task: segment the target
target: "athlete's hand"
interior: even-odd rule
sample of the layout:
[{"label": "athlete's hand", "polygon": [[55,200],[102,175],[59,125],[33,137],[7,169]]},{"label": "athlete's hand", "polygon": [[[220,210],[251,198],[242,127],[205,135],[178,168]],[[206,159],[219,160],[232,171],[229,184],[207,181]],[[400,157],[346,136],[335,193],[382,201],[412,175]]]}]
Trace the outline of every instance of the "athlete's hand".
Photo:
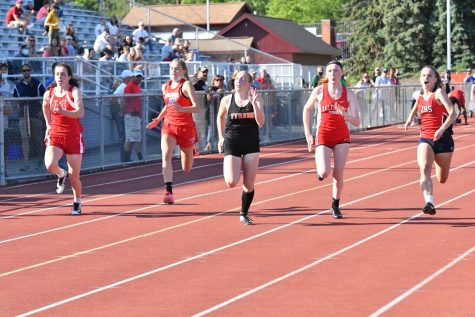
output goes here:
[{"label": "athlete's hand", "polygon": [[334,105],[335,109],[338,113],[339,114],[345,118],[345,112],[346,114],[345,108],[340,105],[335,105],[335,107]]},{"label": "athlete's hand", "polygon": [[152,129],[157,126],[160,122],[162,120],[156,120],[159,118],[156,118],[153,120],[148,124],[146,126],[147,129]]},{"label": "athlete's hand", "polygon": [[309,134],[306,135],[306,138],[308,146],[308,152],[312,152],[312,151],[314,147],[314,139],[313,135],[309,133]]},{"label": "athlete's hand", "polygon": [[439,140],[442,136],[444,132],[444,129],[440,128],[434,133],[434,136],[433,141],[435,141]]},{"label": "athlete's hand", "polygon": [[221,153],[223,152],[224,140],[225,139],[220,137],[218,141],[218,152]]},{"label": "athlete's hand", "polygon": [[54,106],[53,111],[55,113],[59,114],[63,114],[63,111],[62,106],[61,108],[58,104]]},{"label": "athlete's hand", "polygon": [[50,127],[48,126],[45,131],[45,135],[44,139],[45,143],[49,135]]},{"label": "athlete's hand", "polygon": [[252,105],[254,106],[256,100],[258,96],[257,88],[256,88],[252,86],[251,85],[250,90],[248,94],[248,97]]},{"label": "athlete's hand", "polygon": [[176,102],[174,103],[172,104],[174,105],[170,105],[170,107],[175,108],[176,111],[179,112],[185,112],[183,111],[184,107],[183,107]]},{"label": "athlete's hand", "polygon": [[404,130],[407,131],[411,124],[410,121],[406,121],[404,125]]}]

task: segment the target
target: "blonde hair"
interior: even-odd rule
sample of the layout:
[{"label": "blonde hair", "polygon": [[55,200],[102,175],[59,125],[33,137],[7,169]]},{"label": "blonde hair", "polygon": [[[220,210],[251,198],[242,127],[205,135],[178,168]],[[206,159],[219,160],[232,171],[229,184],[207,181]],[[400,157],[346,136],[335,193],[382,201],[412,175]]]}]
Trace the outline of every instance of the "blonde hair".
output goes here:
[{"label": "blonde hair", "polygon": [[177,59],[172,60],[171,64],[172,63],[177,63],[185,72],[183,77],[187,80],[189,80],[190,79],[188,73],[188,69],[186,64],[184,60],[176,58]]}]

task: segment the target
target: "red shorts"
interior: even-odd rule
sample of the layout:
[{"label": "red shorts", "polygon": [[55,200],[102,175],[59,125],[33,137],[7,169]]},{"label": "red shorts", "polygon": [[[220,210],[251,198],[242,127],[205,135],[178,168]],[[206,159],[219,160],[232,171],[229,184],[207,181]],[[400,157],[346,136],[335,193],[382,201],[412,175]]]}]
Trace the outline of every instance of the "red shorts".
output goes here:
[{"label": "red shorts", "polygon": [[161,130],[163,134],[167,134],[171,136],[176,139],[177,145],[183,148],[187,148],[192,146],[198,142],[197,131],[195,125],[177,125],[169,124],[165,122]]},{"label": "red shorts", "polygon": [[85,148],[84,139],[82,135],[74,137],[68,136],[48,136],[45,141],[45,146],[54,146],[62,149],[65,154],[83,154]]},{"label": "red shorts", "polygon": [[328,147],[332,149],[334,149],[336,145],[344,143],[350,143],[350,136],[348,135],[338,135],[337,133],[331,134],[333,133],[321,133],[321,132],[317,134],[317,144],[315,145],[323,145]]}]

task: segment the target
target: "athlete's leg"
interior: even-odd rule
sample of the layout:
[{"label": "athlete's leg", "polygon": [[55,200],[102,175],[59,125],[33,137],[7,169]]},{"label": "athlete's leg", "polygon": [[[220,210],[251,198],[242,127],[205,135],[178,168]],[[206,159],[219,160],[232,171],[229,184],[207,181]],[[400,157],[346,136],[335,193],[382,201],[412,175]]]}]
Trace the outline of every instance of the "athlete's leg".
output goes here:
[{"label": "athlete's leg", "polygon": [[74,202],[80,202],[81,197],[82,193],[82,184],[80,180],[80,173],[82,161],[82,154],[67,154],[66,156],[68,164],[68,172],[71,185],[73,192],[74,198]]},{"label": "athlete's leg", "polygon": [[176,139],[171,136],[167,134],[162,134],[161,140],[162,158],[162,170],[163,174],[164,182],[173,182],[173,175],[172,162],[171,164],[172,159],[173,151],[176,145]]},{"label": "athlete's leg", "polygon": [[45,160],[45,166],[48,171],[49,172],[57,175],[58,176],[62,176],[62,169],[60,168],[58,163],[64,153],[62,149],[55,146],[51,146],[49,144],[46,148],[44,162]]},{"label": "athlete's leg", "polygon": [[315,154],[315,159],[317,171],[317,175],[320,180],[322,180],[328,176],[330,174],[331,170],[331,164],[330,166],[332,149],[328,147],[323,145],[320,145],[316,147]]},{"label": "athlete's leg", "polygon": [[439,183],[445,183],[447,180],[449,175],[451,159],[453,154],[453,152],[449,152],[445,153],[439,153],[435,155],[435,164],[436,176]]},{"label": "athlete's leg", "polygon": [[342,143],[336,145],[333,152],[333,159],[334,163],[333,172],[333,186],[332,193],[334,199],[340,199],[340,196],[343,189],[344,181],[343,176],[347,158],[349,150],[349,143]]},{"label": "athlete's leg", "polygon": [[228,187],[232,188],[236,186],[239,181],[242,163],[242,158],[240,157],[235,156],[231,155],[227,155],[224,157],[223,168],[223,173],[225,182]]},{"label": "athlete's leg", "polygon": [[433,194],[433,186],[431,176],[432,167],[435,157],[434,151],[430,145],[426,143],[419,143],[417,151],[417,159],[420,170],[420,184],[422,192],[426,202],[430,201]]},{"label": "athlete's leg", "polygon": [[254,189],[254,184],[257,172],[259,161],[259,152],[254,153],[245,154],[242,161],[243,167],[242,165],[243,173],[243,190],[246,192],[252,192]]},{"label": "athlete's leg", "polygon": [[181,162],[182,168],[184,172],[190,172],[193,166],[194,160],[194,153],[193,155],[194,147],[192,146],[190,147],[184,148],[180,148],[181,150]]}]

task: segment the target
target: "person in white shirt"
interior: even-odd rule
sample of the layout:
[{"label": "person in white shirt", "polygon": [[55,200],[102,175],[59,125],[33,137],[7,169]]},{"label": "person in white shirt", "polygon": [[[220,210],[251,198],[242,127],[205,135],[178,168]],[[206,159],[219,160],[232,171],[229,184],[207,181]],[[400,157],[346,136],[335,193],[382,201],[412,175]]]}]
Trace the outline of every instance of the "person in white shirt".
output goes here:
[{"label": "person in white shirt", "polygon": [[96,38],[103,33],[103,32],[106,27],[106,23],[104,18],[100,18],[99,22],[100,23],[96,25],[95,30],[95,34]]},{"label": "person in white shirt", "polygon": [[152,45],[152,40],[149,34],[144,28],[144,23],[145,22],[141,21],[138,24],[138,28],[133,31],[132,34],[135,43],[139,43],[139,39],[142,38],[144,39],[143,45],[147,45],[150,52],[154,51],[153,50]]},{"label": "person in white shirt", "polygon": [[102,50],[104,50],[108,45],[112,45],[111,44],[109,41],[109,31],[106,27],[101,34],[96,38],[94,45],[94,49],[97,53],[101,54]]},{"label": "person in white shirt", "polygon": [[121,161],[124,162],[125,160],[124,150],[125,134],[125,128],[123,108],[124,106],[124,98],[120,97],[124,94],[124,90],[128,83],[132,80],[134,76],[132,71],[128,70],[123,70],[121,74],[122,83],[119,84],[113,93],[118,98],[112,98],[110,106],[111,120],[116,125],[118,134],[119,142],[120,142],[119,147],[121,155]]}]

